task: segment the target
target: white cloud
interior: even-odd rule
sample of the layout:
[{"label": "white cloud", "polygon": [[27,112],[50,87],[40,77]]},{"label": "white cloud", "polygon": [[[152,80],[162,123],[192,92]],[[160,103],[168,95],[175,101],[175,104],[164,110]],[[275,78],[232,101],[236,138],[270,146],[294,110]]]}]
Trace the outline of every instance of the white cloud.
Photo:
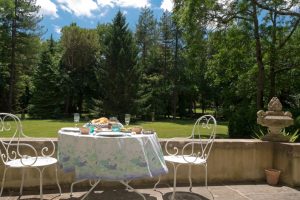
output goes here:
[{"label": "white cloud", "polygon": [[300,7],[299,2],[294,2],[291,0],[285,0],[284,3],[285,6],[281,6],[282,8],[280,9],[285,9],[290,8],[290,11],[297,12],[299,13],[300,11]]},{"label": "white cloud", "polygon": [[54,25],[54,30],[57,34],[61,34],[61,27],[60,27],[56,25]]},{"label": "white cloud", "polygon": [[64,5],[60,5],[60,8],[65,11],[71,13],[72,13],[71,9],[70,9]]},{"label": "white cloud", "polygon": [[166,10],[170,12],[173,10],[173,6],[174,6],[173,0],[163,0],[163,1],[160,7],[161,9]]},{"label": "white cloud", "polygon": [[97,4],[92,0],[57,0],[57,1],[60,5],[61,9],[65,10],[65,11],[73,13],[77,16],[83,16],[92,17],[92,11],[97,10],[98,8]]},{"label": "white cloud", "polygon": [[98,5],[102,7],[108,6],[113,7],[117,6],[118,7],[128,7],[139,8],[147,6],[148,8],[151,4],[150,5],[150,0],[97,0]]},{"label": "white cloud", "polygon": [[97,0],[97,4],[103,7],[106,6],[114,7],[114,0]]},{"label": "white cloud", "polygon": [[100,13],[100,17],[104,17],[105,16],[109,13],[109,9],[106,9]]},{"label": "white cloud", "polygon": [[55,4],[50,0],[37,0],[36,3],[36,4],[40,6],[40,14],[45,16],[48,15],[54,18],[58,18],[59,17],[57,13],[57,8]]}]

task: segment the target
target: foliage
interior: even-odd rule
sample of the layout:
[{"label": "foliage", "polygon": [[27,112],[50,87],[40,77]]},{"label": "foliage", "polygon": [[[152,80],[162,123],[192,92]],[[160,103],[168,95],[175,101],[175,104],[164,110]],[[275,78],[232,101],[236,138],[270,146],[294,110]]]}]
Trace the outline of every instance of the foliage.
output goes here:
[{"label": "foliage", "polygon": [[[287,129],[283,129],[281,133],[282,134],[287,137],[289,138],[289,142],[296,142],[298,139],[300,135],[299,133],[298,133],[300,129],[295,130],[297,131],[291,132],[287,131]],[[264,130],[260,128],[258,130],[254,131],[254,135],[253,133],[252,138],[257,139],[261,139],[269,132],[266,130]]]},{"label": "foliage", "polygon": [[118,115],[123,117],[123,113],[129,113],[145,120],[153,111],[159,118],[193,118],[201,108],[203,114],[208,110],[212,110],[220,119],[229,121],[229,137],[238,137],[249,138],[256,123],[256,111],[265,107],[273,95],[278,96],[283,105],[283,109],[291,112],[296,119],[295,126],[287,127],[286,132],[294,133],[299,127],[297,123],[299,114],[300,74],[300,22],[299,11],[293,9],[297,1],[221,1],[207,0],[203,1],[185,0],[176,0],[172,13],[165,11],[160,18],[156,19],[152,10],[147,7],[141,9],[138,22],[134,31],[129,30],[125,16],[119,11],[111,23],[99,24],[95,30],[82,28],[73,23],[62,28],[61,38],[55,42],[54,54],[50,48],[52,42],[39,40],[41,31],[39,24],[41,18],[37,15],[39,7],[35,6],[36,0],[0,0],[0,111],[15,110],[26,112],[29,104],[31,117],[52,118],[64,115],[69,115],[75,111],[94,116]]},{"label": "foliage", "polygon": [[62,96],[63,94],[60,87],[61,79],[58,60],[59,62],[60,56],[59,58],[60,53],[57,48],[57,44],[51,37],[49,41],[46,42],[46,49],[42,53],[40,62],[35,71],[33,78],[33,82],[35,86],[31,100],[31,105],[29,112],[32,117],[47,118],[56,118],[61,115],[63,106],[62,105]]},{"label": "foliage", "polygon": [[106,113],[115,116],[119,115],[122,116],[126,113],[135,113],[137,108],[135,102],[137,98],[137,91],[139,79],[139,72],[137,68],[137,49],[133,39],[132,32],[128,28],[125,17],[120,11],[116,14],[105,38],[105,48],[102,55],[104,61],[101,67],[103,79],[102,80],[104,90],[103,91],[103,106]]},{"label": "foliage", "polygon": [[263,130],[259,128],[260,129],[256,130],[254,128],[254,134],[252,136],[253,139],[262,139],[264,135],[265,136],[266,135],[266,131],[263,131]]},{"label": "foliage", "polygon": [[97,71],[97,60],[96,58],[98,54],[99,49],[98,36],[95,30],[84,29],[79,27],[74,23],[69,26],[63,27],[62,32],[61,42],[62,48],[61,66],[62,80],[61,86],[64,93],[64,113],[67,114],[74,112],[78,107],[78,111],[81,112],[85,102],[88,108],[92,103],[91,99],[94,95],[95,91],[100,89],[96,81],[96,76],[95,72]]},{"label": "foliage", "polygon": [[25,98],[29,98],[30,82],[30,77],[32,76],[32,72],[38,61],[39,39],[41,28],[39,25],[41,19],[38,14],[39,8],[36,4],[35,0],[31,1],[25,0],[0,0],[0,42],[1,46],[0,67],[1,71],[0,76],[4,81],[0,83],[0,110],[4,110],[9,112],[16,111],[26,111],[26,106],[19,103]]},{"label": "foliage", "polygon": [[137,64],[140,71],[140,83],[138,93],[139,97],[137,101],[139,108],[137,112],[145,117],[148,113],[156,111],[157,104],[160,104],[159,91],[160,83],[163,77],[159,73],[159,67],[160,65],[158,59],[159,59],[158,36],[158,31],[157,22],[154,17],[153,11],[148,8],[142,8],[136,27],[136,34],[135,32],[137,46],[140,53],[138,56]]},{"label": "foliage", "polygon": [[294,126],[298,129],[300,129],[300,114],[294,121]]},{"label": "foliage", "polygon": [[231,110],[231,115],[228,124],[228,133],[230,138],[248,138],[252,135],[252,131],[256,125],[256,112],[251,105],[242,105],[244,106],[238,105],[235,109]]},{"label": "foliage", "polygon": [[298,134],[298,133],[300,129],[297,129],[295,132],[291,133],[293,132],[288,132],[284,129],[282,132],[283,135],[289,137],[289,142],[294,142],[299,138],[300,134]]}]

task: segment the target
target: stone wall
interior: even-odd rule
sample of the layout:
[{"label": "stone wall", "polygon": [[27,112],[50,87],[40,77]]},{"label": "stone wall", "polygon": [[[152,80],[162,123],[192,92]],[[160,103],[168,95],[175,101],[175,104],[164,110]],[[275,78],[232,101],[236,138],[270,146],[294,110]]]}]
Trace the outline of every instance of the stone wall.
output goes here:
[{"label": "stone wall", "polygon": [[[208,161],[208,184],[218,184],[228,182],[234,183],[249,182],[261,182],[265,181],[264,169],[269,168],[274,168],[282,171],[280,179],[280,183],[292,186],[300,186],[300,143],[282,143],[264,142],[259,140],[249,139],[245,140],[239,139],[216,139]],[[6,176],[5,188],[19,188],[21,180],[21,172],[17,169],[9,169]],[[36,169],[26,170],[25,177],[24,187],[37,187],[39,184],[39,175],[37,170]],[[44,171],[44,187],[56,189],[55,174],[54,167],[50,167]],[[192,166],[192,181],[204,186],[204,168],[200,166]],[[59,175],[61,185],[67,190],[74,179],[74,173],[65,173],[60,170]],[[179,184],[188,183],[188,166],[180,166],[178,170],[178,175],[177,179]],[[140,179],[130,183],[135,186],[147,186],[152,187],[158,178]],[[169,170],[169,174],[162,176],[162,183],[172,183],[173,175],[172,165],[168,164]],[[39,149],[42,146],[43,140],[28,141]],[[187,140],[178,140],[173,144],[181,147],[189,141]],[[117,183],[105,182],[101,186],[106,187],[115,186]],[[0,178],[2,178],[3,172],[3,163],[0,164]],[[84,187],[88,185],[86,181],[75,187]],[[165,145],[166,140],[160,140],[161,146]],[[53,139],[56,144],[57,139]]]}]

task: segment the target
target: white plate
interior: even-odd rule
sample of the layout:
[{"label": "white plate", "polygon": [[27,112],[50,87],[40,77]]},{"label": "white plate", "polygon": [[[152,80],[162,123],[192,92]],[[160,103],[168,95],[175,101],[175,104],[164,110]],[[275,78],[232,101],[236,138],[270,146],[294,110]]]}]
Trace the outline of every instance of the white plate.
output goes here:
[{"label": "white plate", "polygon": [[124,133],[118,132],[100,132],[95,134],[97,136],[114,137],[119,137],[129,135]]},{"label": "white plate", "polygon": [[98,132],[112,132],[112,130],[108,128],[101,128],[101,130],[96,129],[95,131]]},{"label": "white plate", "polygon": [[62,130],[60,131],[69,132],[80,132],[79,128],[71,127],[65,127],[60,129]]}]

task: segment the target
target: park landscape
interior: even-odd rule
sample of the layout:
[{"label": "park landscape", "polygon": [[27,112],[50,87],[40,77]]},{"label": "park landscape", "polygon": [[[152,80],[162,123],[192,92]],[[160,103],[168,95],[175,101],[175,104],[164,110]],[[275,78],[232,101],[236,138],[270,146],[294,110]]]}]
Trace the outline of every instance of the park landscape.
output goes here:
[{"label": "park landscape", "polygon": [[[257,142],[261,152],[260,161],[272,154],[275,160],[268,162],[284,171],[285,167],[276,158],[280,156],[275,147],[297,149],[300,139],[300,5],[299,1],[270,1],[248,0],[234,1],[210,0],[204,1],[182,0],[172,1],[172,9],[163,9],[159,15],[152,2],[136,8],[138,12],[136,23],[132,23],[130,15],[123,6],[109,14],[113,17],[108,23],[94,17],[97,22],[93,27],[86,27],[75,20],[62,27],[59,35],[49,34],[43,24],[45,17],[40,13],[44,8],[37,0],[0,0],[0,112],[16,114],[21,120],[24,133],[30,137],[58,139],[58,130],[64,127],[81,127],[100,117],[116,117],[123,125],[125,113],[131,115],[130,127],[138,126],[156,132],[158,138],[163,140],[175,137],[189,137],[195,122],[199,117],[209,114],[217,120],[216,139],[227,139],[237,153],[241,144],[252,145]],[[257,123],[258,111],[263,110],[267,113],[269,101],[276,96],[281,102],[282,110],[290,113],[293,123],[281,130],[281,134],[289,138],[288,142],[294,144],[266,143],[253,139],[262,139],[268,132],[268,128]],[[241,175],[240,180],[233,173],[227,181],[262,181],[263,174],[256,169],[253,176]],[[300,176],[292,174],[293,178],[283,176],[281,183],[300,187]],[[229,148],[225,143],[222,147],[221,140],[215,151]],[[74,122],[74,113],[80,113],[80,122]],[[259,168],[263,168],[270,164],[258,161]],[[210,138],[209,132],[203,132],[203,138]],[[12,133],[3,133],[1,137],[10,137]],[[90,1],[100,6],[102,1]],[[228,162],[236,162],[233,157]],[[240,173],[240,169],[233,167]]]}]

